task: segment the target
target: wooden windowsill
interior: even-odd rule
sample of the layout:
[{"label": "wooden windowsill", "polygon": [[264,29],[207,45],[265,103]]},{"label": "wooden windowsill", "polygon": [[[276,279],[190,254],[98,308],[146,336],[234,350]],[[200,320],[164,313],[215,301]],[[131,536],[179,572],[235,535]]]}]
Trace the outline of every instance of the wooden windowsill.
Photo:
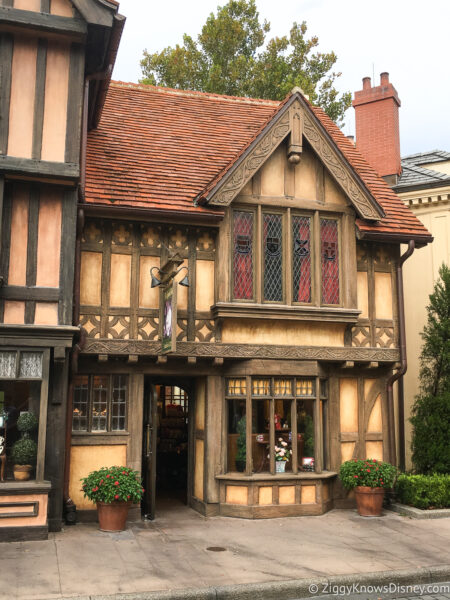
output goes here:
[{"label": "wooden windowsill", "polygon": [[130,434],[127,430],[123,432],[95,432],[90,433],[84,432],[72,432],[72,446],[87,446],[116,445],[127,444]]},{"label": "wooden windowsill", "polygon": [[51,483],[48,481],[44,481],[38,482],[34,480],[25,481],[21,481],[7,480],[9,481],[0,482],[0,496],[9,495],[39,494],[48,493],[51,489]]},{"label": "wooden windowsill", "polygon": [[324,471],[320,473],[310,472],[299,472],[298,474],[288,473],[277,473],[272,475],[269,473],[257,473],[250,475],[246,475],[243,473],[231,473],[219,475],[215,477],[218,480],[235,481],[246,481],[250,482],[255,481],[273,481],[280,482],[290,480],[306,480],[329,479],[333,478],[338,475],[336,472],[328,471]]},{"label": "wooden windowsill", "polygon": [[327,321],[340,323],[357,323],[361,311],[357,309],[344,308],[338,307],[319,307],[307,305],[293,305],[293,306],[274,304],[266,304],[235,302],[218,302],[210,308],[214,318],[244,318],[288,320]]}]

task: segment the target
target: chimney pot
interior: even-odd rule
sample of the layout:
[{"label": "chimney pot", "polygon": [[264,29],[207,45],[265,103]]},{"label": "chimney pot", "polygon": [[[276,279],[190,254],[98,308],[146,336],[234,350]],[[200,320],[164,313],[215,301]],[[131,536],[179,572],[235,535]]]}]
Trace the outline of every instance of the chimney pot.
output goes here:
[{"label": "chimney pot", "polygon": [[363,88],[364,90],[369,89],[371,89],[371,78],[369,77],[364,77],[362,81],[363,81]]},{"label": "chimney pot", "polygon": [[380,74],[380,84],[381,86],[385,86],[389,85],[389,74],[388,72],[384,72]]}]

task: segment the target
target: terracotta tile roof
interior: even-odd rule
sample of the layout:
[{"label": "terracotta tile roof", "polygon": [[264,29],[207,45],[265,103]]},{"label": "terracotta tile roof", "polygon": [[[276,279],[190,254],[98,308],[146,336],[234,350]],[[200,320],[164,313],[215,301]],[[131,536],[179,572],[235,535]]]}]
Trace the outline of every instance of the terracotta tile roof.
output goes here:
[{"label": "terracotta tile roof", "polygon": [[[90,132],[88,137],[87,162],[86,201],[90,203],[178,211],[201,214],[220,214],[221,210],[208,205],[196,206],[195,199],[206,194],[221,179],[285,103],[234,97],[119,82],[112,82],[107,96],[102,119],[97,129]],[[385,217],[375,225],[358,219],[358,226],[362,234],[387,235],[403,240],[412,237],[424,241],[431,241],[431,236],[421,223],[368,164],[332,120],[319,108],[310,106],[314,113],[346,159],[386,213]]]},{"label": "terracotta tile roof", "polygon": [[201,213],[222,213],[219,208],[194,206],[195,197],[236,155],[278,108],[279,102],[243,99],[196,92],[187,92],[165,88],[112,82],[107,96],[101,122],[96,130],[92,130],[88,136],[86,180],[86,201],[98,204],[111,204],[133,207],[179,210]]},{"label": "terracotta tile roof", "polygon": [[330,136],[335,142],[339,149],[385,212],[385,217],[374,225],[357,218],[358,229],[364,234],[379,236],[385,235],[394,236],[404,240],[413,238],[425,242],[432,242],[432,236],[420,221],[414,214],[392,190],[390,186],[383,180],[362,156],[353,144],[342,132],[323,110],[317,107],[311,107],[314,112]]}]

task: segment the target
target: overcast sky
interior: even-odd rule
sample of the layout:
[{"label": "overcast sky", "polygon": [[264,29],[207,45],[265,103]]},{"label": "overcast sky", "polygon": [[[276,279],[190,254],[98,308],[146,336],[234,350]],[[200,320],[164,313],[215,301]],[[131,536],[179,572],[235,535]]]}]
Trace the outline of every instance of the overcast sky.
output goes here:
[{"label": "overcast sky", "polygon": [[[376,75],[371,85],[379,85],[379,74],[384,71],[390,72],[390,80],[397,89],[402,105],[400,109],[401,156],[436,149],[450,151],[450,73],[449,44],[450,0],[378,0],[372,3],[365,0],[256,0],[260,15],[271,23],[270,36],[281,36],[287,34],[293,22],[307,21],[309,35],[318,35],[321,51],[334,51],[339,58],[335,68],[343,73],[338,82],[338,90],[353,92],[362,88],[362,77]],[[215,12],[217,5],[225,4],[226,0],[197,0],[190,2],[183,0],[121,0],[120,13],[128,17],[114,72],[114,80],[137,82],[141,75],[140,62],[144,48],[152,53],[182,42],[183,32],[196,37],[210,12]],[[354,134],[354,109],[350,108],[346,116],[344,133]]]}]

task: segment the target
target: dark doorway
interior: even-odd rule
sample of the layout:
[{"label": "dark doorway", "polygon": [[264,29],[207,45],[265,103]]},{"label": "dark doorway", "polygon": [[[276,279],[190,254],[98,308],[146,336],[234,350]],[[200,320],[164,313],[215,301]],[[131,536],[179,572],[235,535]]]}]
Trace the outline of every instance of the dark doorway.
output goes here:
[{"label": "dark doorway", "polygon": [[143,463],[142,468],[145,492],[143,503],[143,513],[148,518],[153,519],[155,515],[155,506],[184,504],[188,503],[189,427],[189,416],[191,412],[192,385],[187,381],[167,380],[160,381],[149,379],[145,387],[145,397],[143,431]]}]

